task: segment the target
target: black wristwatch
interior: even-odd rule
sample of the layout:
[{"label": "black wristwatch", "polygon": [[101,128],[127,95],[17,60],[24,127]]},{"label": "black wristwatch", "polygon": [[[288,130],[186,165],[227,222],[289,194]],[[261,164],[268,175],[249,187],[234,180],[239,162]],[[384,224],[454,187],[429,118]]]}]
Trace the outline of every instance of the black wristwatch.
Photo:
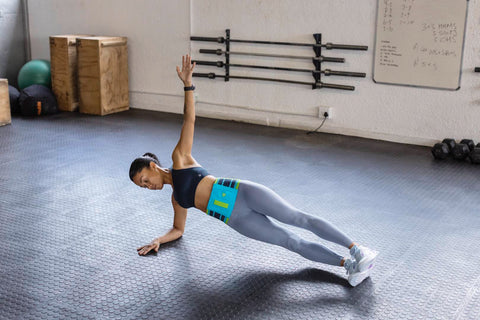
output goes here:
[{"label": "black wristwatch", "polygon": [[186,87],[184,87],[184,91],[191,91],[195,90],[195,87],[192,83],[192,86]]}]

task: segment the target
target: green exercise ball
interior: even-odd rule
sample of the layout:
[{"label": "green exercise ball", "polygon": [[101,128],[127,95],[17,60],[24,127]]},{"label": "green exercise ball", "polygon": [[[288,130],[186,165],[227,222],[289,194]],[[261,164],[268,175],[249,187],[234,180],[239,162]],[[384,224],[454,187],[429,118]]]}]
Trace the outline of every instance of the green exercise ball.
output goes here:
[{"label": "green exercise ball", "polygon": [[51,75],[50,62],[46,60],[31,60],[24,65],[20,70],[18,76],[18,85],[20,90],[22,90],[30,85],[37,84],[45,86],[51,89]]}]

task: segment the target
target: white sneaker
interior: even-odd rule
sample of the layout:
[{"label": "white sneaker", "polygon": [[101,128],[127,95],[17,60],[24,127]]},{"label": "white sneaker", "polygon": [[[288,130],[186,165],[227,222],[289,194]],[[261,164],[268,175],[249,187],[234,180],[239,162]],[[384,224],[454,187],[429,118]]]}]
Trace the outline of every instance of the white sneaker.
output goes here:
[{"label": "white sneaker", "polygon": [[343,266],[346,270],[347,275],[349,275],[355,272],[356,272],[357,268],[357,264],[355,260],[349,259],[345,259],[344,265]]},{"label": "white sneaker", "polygon": [[357,268],[359,272],[364,272],[373,268],[375,263],[376,258],[378,254],[378,252],[376,251],[360,245],[355,245],[350,249],[350,253],[353,259],[355,259],[357,263]]},{"label": "white sneaker", "polygon": [[361,272],[357,271],[349,275],[348,280],[349,283],[354,287],[361,283],[362,282],[367,278],[370,276],[371,271],[373,267],[372,268],[365,270],[367,271]]},{"label": "white sneaker", "polygon": [[373,267],[361,273],[358,269],[358,265],[356,261],[350,259],[346,259],[344,263],[344,267],[347,271],[348,279],[349,284],[353,286],[354,287],[361,283],[364,280],[370,276],[371,271]]}]

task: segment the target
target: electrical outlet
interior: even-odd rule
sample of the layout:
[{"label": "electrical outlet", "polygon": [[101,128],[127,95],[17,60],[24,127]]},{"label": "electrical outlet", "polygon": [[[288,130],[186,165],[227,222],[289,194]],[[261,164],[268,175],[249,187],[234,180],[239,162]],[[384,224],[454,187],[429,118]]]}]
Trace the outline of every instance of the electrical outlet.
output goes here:
[{"label": "electrical outlet", "polygon": [[322,119],[325,117],[325,113],[329,113],[328,114],[327,118],[330,119],[334,118],[333,117],[333,108],[331,107],[323,106],[319,106],[318,109],[318,117]]}]

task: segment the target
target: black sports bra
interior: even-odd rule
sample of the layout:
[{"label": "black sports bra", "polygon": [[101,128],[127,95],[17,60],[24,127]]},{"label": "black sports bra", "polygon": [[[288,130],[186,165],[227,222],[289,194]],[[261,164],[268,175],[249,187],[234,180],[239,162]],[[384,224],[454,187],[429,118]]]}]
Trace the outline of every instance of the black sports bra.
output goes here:
[{"label": "black sports bra", "polygon": [[171,169],[172,175],[173,189],[174,187],[173,195],[175,199],[182,207],[187,208],[194,207],[195,203],[195,195],[196,189],[199,183],[204,177],[208,175],[207,170],[202,167],[191,167],[193,168],[179,169]]}]

